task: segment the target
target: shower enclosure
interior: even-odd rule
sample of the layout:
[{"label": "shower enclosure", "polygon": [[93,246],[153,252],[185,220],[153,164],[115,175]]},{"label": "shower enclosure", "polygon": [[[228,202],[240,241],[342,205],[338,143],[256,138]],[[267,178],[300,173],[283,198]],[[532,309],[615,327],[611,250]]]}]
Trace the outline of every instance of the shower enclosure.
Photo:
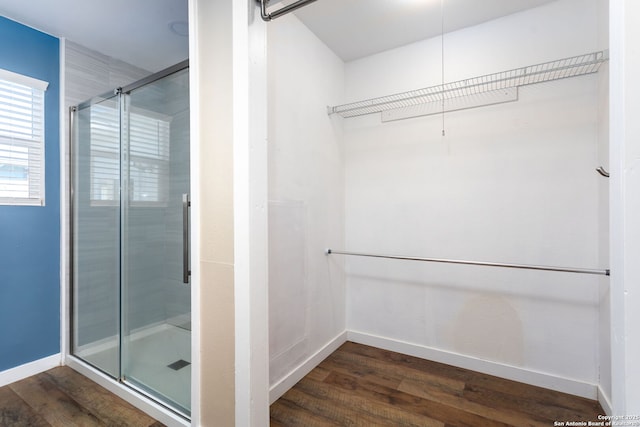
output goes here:
[{"label": "shower enclosure", "polygon": [[152,398],[185,417],[190,416],[191,342],[191,324],[189,254],[189,92],[188,66],[185,62],[126,87],[88,101],[72,109],[71,175],[72,179],[72,320],[72,354],[124,384]]}]

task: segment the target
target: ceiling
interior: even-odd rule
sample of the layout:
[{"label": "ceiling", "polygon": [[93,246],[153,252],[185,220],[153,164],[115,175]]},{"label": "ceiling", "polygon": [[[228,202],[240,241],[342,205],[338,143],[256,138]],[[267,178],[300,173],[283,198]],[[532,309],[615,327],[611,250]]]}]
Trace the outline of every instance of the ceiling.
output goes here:
[{"label": "ceiling", "polygon": [[[188,58],[188,37],[171,31],[171,26],[174,22],[178,32],[186,32],[187,12],[187,0],[0,0],[0,14],[11,19],[58,37],[64,37],[89,48],[153,72],[158,71]],[[470,26],[547,3],[553,0],[319,0],[296,11],[296,15],[343,60],[348,61],[424,39],[440,35],[442,28],[441,1],[444,3],[444,25],[447,32]],[[276,9],[295,0],[274,4],[279,0],[273,0],[270,9]],[[277,19],[267,25],[279,25]]]},{"label": "ceiling", "polygon": [[[556,0],[323,0],[319,0],[295,11],[297,17],[345,62],[421,40],[441,35],[443,22],[445,32],[450,32],[545,4]],[[444,14],[440,9],[444,3]],[[278,25],[276,20],[270,25]]]},{"label": "ceiling", "polygon": [[8,18],[57,37],[63,37],[103,54],[119,59],[154,73],[188,58],[188,36],[175,34],[170,27],[173,22],[178,32],[187,32],[186,25],[188,19],[187,0],[0,0],[0,14]]}]

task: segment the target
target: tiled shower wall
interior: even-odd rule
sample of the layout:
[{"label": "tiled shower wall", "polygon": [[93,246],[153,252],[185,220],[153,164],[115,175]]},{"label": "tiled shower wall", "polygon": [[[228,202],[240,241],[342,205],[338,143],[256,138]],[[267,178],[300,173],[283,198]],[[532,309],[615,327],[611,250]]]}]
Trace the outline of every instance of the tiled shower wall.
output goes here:
[{"label": "tiled shower wall", "polygon": [[84,47],[67,39],[65,46],[65,77],[66,81],[65,96],[65,102],[67,107],[79,104],[95,96],[100,95],[116,88],[124,86],[139,80],[151,74],[150,72]]},{"label": "tiled shower wall", "polygon": [[[81,253],[82,263],[76,266],[84,278],[83,292],[76,296],[78,303],[77,344],[81,345],[111,337],[114,333],[114,316],[118,316],[117,288],[119,284],[118,251],[120,241],[117,206],[81,206],[85,233],[81,233],[86,239],[80,247],[90,247]],[[136,279],[136,286],[129,295],[130,304],[139,307],[129,319],[129,328],[135,329],[189,312],[189,306],[176,306],[175,298],[168,294],[172,290],[164,283],[162,271],[166,268],[166,254],[176,252],[170,249],[176,233],[171,230],[158,230],[149,216],[157,215],[166,216],[165,208],[140,208],[131,210],[129,214],[129,223],[135,234],[129,236],[130,241],[139,242],[130,246],[129,250],[144,253],[144,264],[133,269],[134,276],[141,269],[157,272],[155,279],[147,274],[139,275],[145,279]],[[91,50],[71,41],[66,41],[65,52],[65,113],[68,121],[69,107],[139,80],[151,74],[147,71]],[[69,189],[69,172],[65,176],[65,187]],[[69,171],[69,151],[67,150],[65,162]],[[67,246],[69,248],[69,236],[65,235]],[[172,159],[184,156],[176,156],[172,151]],[[150,238],[155,244],[146,244]],[[167,305],[162,301],[171,301]]]}]

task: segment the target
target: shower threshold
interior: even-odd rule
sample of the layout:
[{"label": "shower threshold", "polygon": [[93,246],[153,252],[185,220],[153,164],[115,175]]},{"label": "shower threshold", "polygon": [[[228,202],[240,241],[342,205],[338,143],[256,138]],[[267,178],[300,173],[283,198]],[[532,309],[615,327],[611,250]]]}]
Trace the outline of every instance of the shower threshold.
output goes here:
[{"label": "shower threshold", "polygon": [[[146,395],[188,419],[190,415],[191,392],[190,331],[171,324],[164,323],[159,325],[140,329],[133,333],[128,340],[123,339],[122,378],[121,382]],[[118,341],[115,337],[90,345],[86,345],[76,354],[85,362],[110,375],[118,371]]]}]

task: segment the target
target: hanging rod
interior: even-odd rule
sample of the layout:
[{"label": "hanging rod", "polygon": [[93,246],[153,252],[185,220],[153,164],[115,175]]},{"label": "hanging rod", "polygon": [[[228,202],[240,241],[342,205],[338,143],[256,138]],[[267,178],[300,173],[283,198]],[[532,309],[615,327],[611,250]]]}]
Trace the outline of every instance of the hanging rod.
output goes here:
[{"label": "hanging rod", "polygon": [[269,14],[266,9],[269,2],[269,0],[258,0],[260,4],[261,8],[261,16],[264,21],[268,22],[279,17],[289,13],[293,11],[317,0],[299,0],[293,3],[275,11]]},{"label": "hanging rod", "polygon": [[440,103],[445,100],[462,97],[468,97],[504,89],[513,88],[588,74],[597,72],[601,64],[608,60],[608,51],[599,51],[548,62],[466,79],[439,85],[370,99],[336,106],[328,107],[328,114],[337,114],[346,118],[431,103]]},{"label": "hanging rod", "polygon": [[441,263],[458,264],[482,266],[537,270],[561,272],[576,273],[598,275],[610,276],[610,269],[591,269],[564,267],[546,266],[519,264],[496,263],[449,259],[414,257],[392,255],[370,254],[356,252],[340,251],[329,248],[325,250],[325,255],[335,254],[355,256],[405,260],[429,262]]}]

